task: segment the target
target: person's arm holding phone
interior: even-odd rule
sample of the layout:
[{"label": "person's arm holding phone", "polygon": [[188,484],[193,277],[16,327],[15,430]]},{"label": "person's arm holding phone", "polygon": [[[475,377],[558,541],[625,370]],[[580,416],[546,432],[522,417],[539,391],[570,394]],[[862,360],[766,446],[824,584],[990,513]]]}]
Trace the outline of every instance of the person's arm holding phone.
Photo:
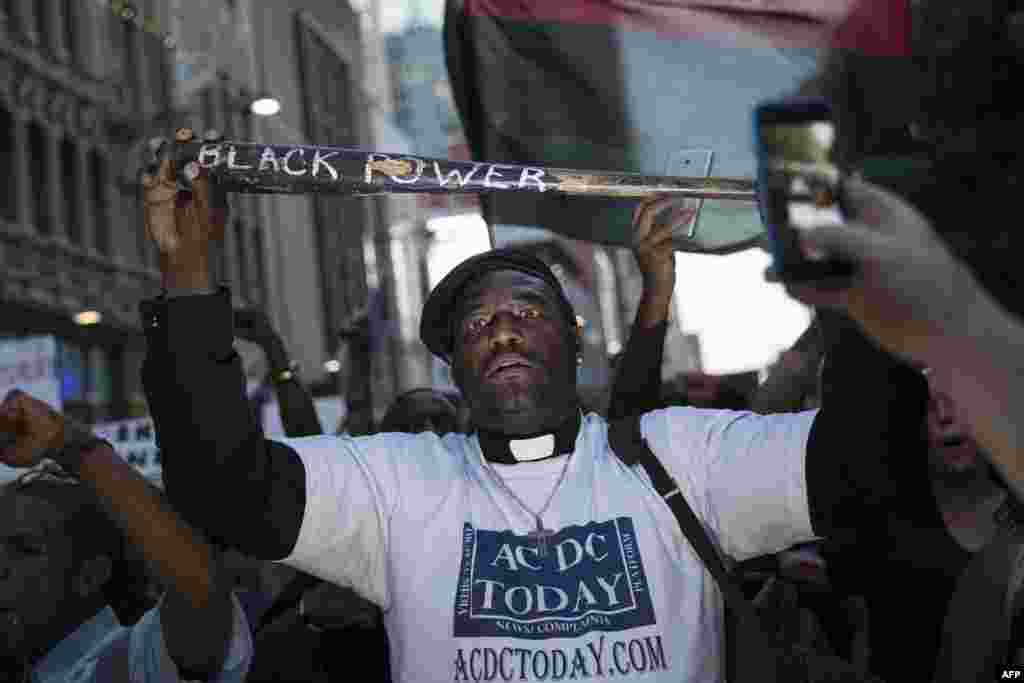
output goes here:
[{"label": "person's arm holding phone", "polygon": [[787,283],[789,294],[806,303],[845,311],[874,340],[889,351],[931,370],[950,393],[958,397],[957,407],[972,433],[1018,495],[1024,495],[1024,336],[1024,326],[987,293],[964,263],[958,261],[918,211],[895,195],[857,178],[848,179],[845,199],[852,217],[844,226],[820,226],[802,232],[803,248],[833,255],[856,264],[857,273],[846,289],[832,290],[810,283]]},{"label": "person's arm holding phone", "polygon": [[269,379],[272,384],[285,433],[289,437],[311,436],[323,433],[313,398],[299,377],[297,366],[290,361],[285,345],[264,311],[256,309],[241,309],[234,311],[235,334],[239,337],[258,345],[265,355],[269,369]]},{"label": "person's arm holding phone", "polygon": [[767,228],[774,269],[780,278],[787,281],[815,281],[841,287],[853,273],[852,264],[837,258],[825,258],[823,254],[806,249],[802,244],[801,231],[820,225],[842,225],[846,220],[841,191],[845,173],[835,157],[836,130],[830,105],[824,100],[813,97],[763,102],[754,111],[754,133],[758,164],[758,197],[763,221]]}]

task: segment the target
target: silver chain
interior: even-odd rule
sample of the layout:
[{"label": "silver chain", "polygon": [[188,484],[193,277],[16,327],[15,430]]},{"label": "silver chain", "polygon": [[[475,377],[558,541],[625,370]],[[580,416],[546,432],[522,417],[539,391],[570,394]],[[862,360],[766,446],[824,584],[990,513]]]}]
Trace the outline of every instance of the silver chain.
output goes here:
[{"label": "silver chain", "polygon": [[544,505],[539,511],[535,512],[521,500],[519,496],[512,490],[498,472],[493,467],[490,463],[485,460],[485,466],[488,471],[501,487],[525,510],[534,517],[536,521],[541,521],[542,516],[551,504],[565,477],[573,454],[569,453],[558,479],[547,499]]}]

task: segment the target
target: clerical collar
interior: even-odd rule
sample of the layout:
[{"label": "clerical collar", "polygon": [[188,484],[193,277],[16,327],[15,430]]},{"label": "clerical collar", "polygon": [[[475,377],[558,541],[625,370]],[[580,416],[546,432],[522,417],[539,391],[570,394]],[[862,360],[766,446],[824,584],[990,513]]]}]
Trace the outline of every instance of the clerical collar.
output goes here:
[{"label": "clerical collar", "polygon": [[573,452],[581,423],[581,413],[577,410],[553,432],[539,432],[513,438],[501,433],[478,428],[477,434],[481,449],[486,460],[500,464],[516,464],[520,462],[540,460]]}]

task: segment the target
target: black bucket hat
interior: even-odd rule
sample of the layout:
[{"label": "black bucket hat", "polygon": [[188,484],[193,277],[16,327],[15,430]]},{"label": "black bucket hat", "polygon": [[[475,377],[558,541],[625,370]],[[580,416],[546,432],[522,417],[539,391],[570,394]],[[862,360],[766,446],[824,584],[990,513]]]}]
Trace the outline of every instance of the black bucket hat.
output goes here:
[{"label": "black bucket hat", "polygon": [[449,361],[454,350],[453,317],[456,313],[462,293],[468,285],[489,273],[501,270],[515,270],[535,276],[546,282],[556,294],[568,325],[575,325],[576,315],[558,279],[545,262],[528,252],[519,249],[506,247],[485,252],[469,258],[454,268],[431,292],[423,308],[420,330],[421,340],[433,354]]}]

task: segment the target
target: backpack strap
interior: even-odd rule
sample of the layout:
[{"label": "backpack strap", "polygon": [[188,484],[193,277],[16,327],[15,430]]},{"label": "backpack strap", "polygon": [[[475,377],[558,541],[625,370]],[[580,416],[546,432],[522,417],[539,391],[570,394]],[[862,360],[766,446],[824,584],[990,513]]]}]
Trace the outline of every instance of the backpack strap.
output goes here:
[{"label": "backpack strap", "polygon": [[713,576],[724,596],[727,605],[743,620],[757,620],[753,606],[729,575],[722,559],[714,547],[706,531],[675,482],[655,455],[642,435],[639,414],[616,420],[609,425],[609,442],[614,453],[628,466],[640,465],[648,474],[656,491],[666,502],[676,518],[683,533],[696,553]]}]

